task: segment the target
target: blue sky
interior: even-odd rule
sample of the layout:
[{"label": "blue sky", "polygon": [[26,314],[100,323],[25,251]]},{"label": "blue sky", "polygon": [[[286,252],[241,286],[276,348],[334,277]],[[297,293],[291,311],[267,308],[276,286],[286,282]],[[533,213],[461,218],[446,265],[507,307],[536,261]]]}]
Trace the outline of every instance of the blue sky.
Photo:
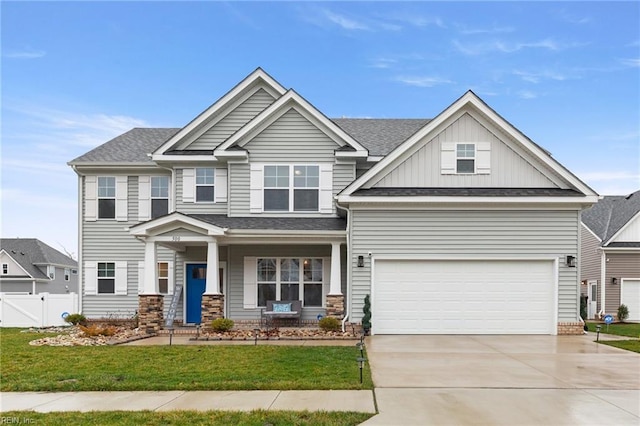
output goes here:
[{"label": "blue sky", "polygon": [[2,130],[2,236],[37,237],[55,247],[77,253],[77,177],[65,163],[133,127],[182,127],[259,65],[285,86],[295,90],[330,117],[432,118],[470,88],[509,121],[601,194],[625,194],[640,188],[640,2],[270,2],[5,2],[1,3]]}]

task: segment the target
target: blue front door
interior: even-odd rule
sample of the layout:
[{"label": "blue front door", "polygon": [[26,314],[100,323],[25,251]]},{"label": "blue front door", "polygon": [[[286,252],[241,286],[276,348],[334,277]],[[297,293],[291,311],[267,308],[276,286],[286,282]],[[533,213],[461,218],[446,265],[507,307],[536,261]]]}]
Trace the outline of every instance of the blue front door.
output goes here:
[{"label": "blue front door", "polygon": [[201,308],[202,296],[205,290],[206,282],[206,276],[207,264],[188,264],[186,270],[187,277],[186,284],[186,319],[187,323],[194,323],[199,324],[201,321]]}]

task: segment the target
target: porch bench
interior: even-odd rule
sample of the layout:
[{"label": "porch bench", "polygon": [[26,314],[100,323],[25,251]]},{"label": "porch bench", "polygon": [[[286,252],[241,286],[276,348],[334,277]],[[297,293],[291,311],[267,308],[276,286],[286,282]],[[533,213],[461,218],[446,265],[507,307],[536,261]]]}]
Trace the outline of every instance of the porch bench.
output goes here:
[{"label": "porch bench", "polygon": [[[297,319],[298,327],[301,323],[302,303],[300,300],[284,300],[280,301],[270,300],[266,302],[266,307],[261,309],[261,324],[264,324],[268,329],[270,324],[272,324],[274,319]],[[282,305],[290,305],[287,307]]]}]

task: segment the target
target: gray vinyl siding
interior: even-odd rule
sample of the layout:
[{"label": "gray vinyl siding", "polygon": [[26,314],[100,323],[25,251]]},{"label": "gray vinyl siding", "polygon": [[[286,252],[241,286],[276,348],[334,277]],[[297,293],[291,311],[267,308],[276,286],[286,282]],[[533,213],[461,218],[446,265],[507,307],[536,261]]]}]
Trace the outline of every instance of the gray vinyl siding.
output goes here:
[{"label": "gray vinyl siding", "polygon": [[[606,261],[605,284],[606,288],[605,305],[605,313],[615,315],[621,302],[620,296],[621,282],[621,278],[640,279],[640,252],[628,252],[624,253],[620,252],[608,252],[606,255],[607,263]],[[617,278],[617,284],[614,286],[611,282],[613,277]]]},{"label": "gray vinyl siding", "polygon": [[[331,245],[313,246],[308,245],[302,246],[255,246],[233,245],[229,248],[229,258],[227,274],[228,284],[228,316],[235,320],[256,320],[260,318],[260,308],[250,309],[244,309],[243,305],[244,297],[244,256],[285,257],[331,257]],[[318,314],[325,314],[325,308],[304,308],[302,320],[315,320]],[[341,257],[342,291],[346,298],[346,249],[343,244]],[[330,277],[324,277],[325,281]]]},{"label": "gray vinyl siding", "polygon": [[250,162],[303,162],[307,163],[324,162],[334,162],[335,158],[334,151],[341,147],[294,109],[290,109],[264,130],[256,136],[243,147],[250,152]]},{"label": "gray vinyl siding", "polygon": [[[370,293],[371,271],[367,253],[372,252],[374,256],[424,257],[443,258],[468,255],[500,258],[515,257],[546,257],[559,259],[558,314],[559,321],[575,321],[578,314],[578,285],[577,268],[568,268],[563,261],[566,254],[578,254],[579,213],[575,211],[412,211],[383,210],[377,211],[357,210],[352,212],[352,256],[351,260],[352,278],[352,320],[357,321],[361,320],[364,297]],[[365,267],[357,267],[357,255],[365,256]]]},{"label": "gray vinyl siding", "polygon": [[[127,295],[83,295],[83,314],[90,318],[114,317],[125,318],[134,315],[138,308],[138,262],[144,260],[144,244],[129,234],[129,232],[125,229],[138,223],[138,176],[128,176],[128,213],[127,222],[119,222],[111,220],[84,221],[82,228],[82,262],[99,261],[127,261]],[[158,261],[166,261],[173,260],[173,252],[158,246]]]},{"label": "gray vinyl siding", "polygon": [[[338,163],[334,164],[333,171],[333,192],[334,196],[336,195],[355,180],[356,178],[355,174],[356,172],[354,163]],[[335,206],[334,209],[335,212]]]},{"label": "gray vinyl siding", "polygon": [[[36,282],[36,292],[39,293],[46,292],[54,294],[79,293],[78,284],[78,275],[71,274],[71,269],[79,269],[75,266],[69,267],[70,277],[70,281],[65,281],[64,276],[64,267],[55,266],[55,279],[44,282]],[[47,266],[37,266],[46,276],[47,272]]]},{"label": "gray vinyl siding", "polygon": [[[183,169],[176,169],[176,211],[186,214],[227,214],[228,207],[227,203],[215,203],[211,202],[203,203],[187,203],[183,202]],[[216,164],[206,165],[206,167],[216,167]]]},{"label": "gray vinyl siding", "polygon": [[218,122],[201,136],[189,145],[187,149],[196,150],[208,150],[213,149],[223,142],[230,136],[274,102],[275,99],[268,93],[264,89],[260,89],[245,101]]},{"label": "gray vinyl siding", "polygon": [[[377,187],[538,187],[558,187],[539,170],[544,170],[544,166],[533,167],[534,161],[530,156],[523,153],[519,153],[510,147],[515,145],[509,143],[506,135],[495,128],[487,128],[468,113],[466,113],[451,124],[414,153],[396,168],[372,186]],[[467,175],[441,174],[441,142],[490,142],[491,146],[490,156],[491,160],[490,174]]]},{"label": "gray vinyl siding", "polygon": [[[597,309],[599,312],[601,305],[600,293],[601,291],[600,283],[601,277],[601,253],[599,249],[600,245],[600,241],[588,230],[584,224],[581,224],[581,251],[578,257],[578,261],[580,262],[581,276],[581,280],[586,282],[594,280],[598,282],[597,292],[598,294]],[[588,285],[581,286],[581,292],[587,295],[588,289]]]},{"label": "gray vinyl siding", "polygon": [[245,216],[249,215],[250,195],[250,168],[249,164],[229,164],[229,171],[228,175],[229,183],[229,216]]}]

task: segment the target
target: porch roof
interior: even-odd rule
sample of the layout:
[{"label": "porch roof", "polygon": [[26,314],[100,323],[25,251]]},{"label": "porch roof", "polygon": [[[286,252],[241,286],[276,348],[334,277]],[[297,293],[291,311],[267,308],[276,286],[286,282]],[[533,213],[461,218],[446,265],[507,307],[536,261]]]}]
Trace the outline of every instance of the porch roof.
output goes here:
[{"label": "porch roof", "polygon": [[271,217],[229,217],[225,215],[203,214],[191,214],[187,216],[221,228],[231,229],[254,230],[277,230],[300,231],[346,231],[346,219],[337,217],[323,218],[293,218]]}]

